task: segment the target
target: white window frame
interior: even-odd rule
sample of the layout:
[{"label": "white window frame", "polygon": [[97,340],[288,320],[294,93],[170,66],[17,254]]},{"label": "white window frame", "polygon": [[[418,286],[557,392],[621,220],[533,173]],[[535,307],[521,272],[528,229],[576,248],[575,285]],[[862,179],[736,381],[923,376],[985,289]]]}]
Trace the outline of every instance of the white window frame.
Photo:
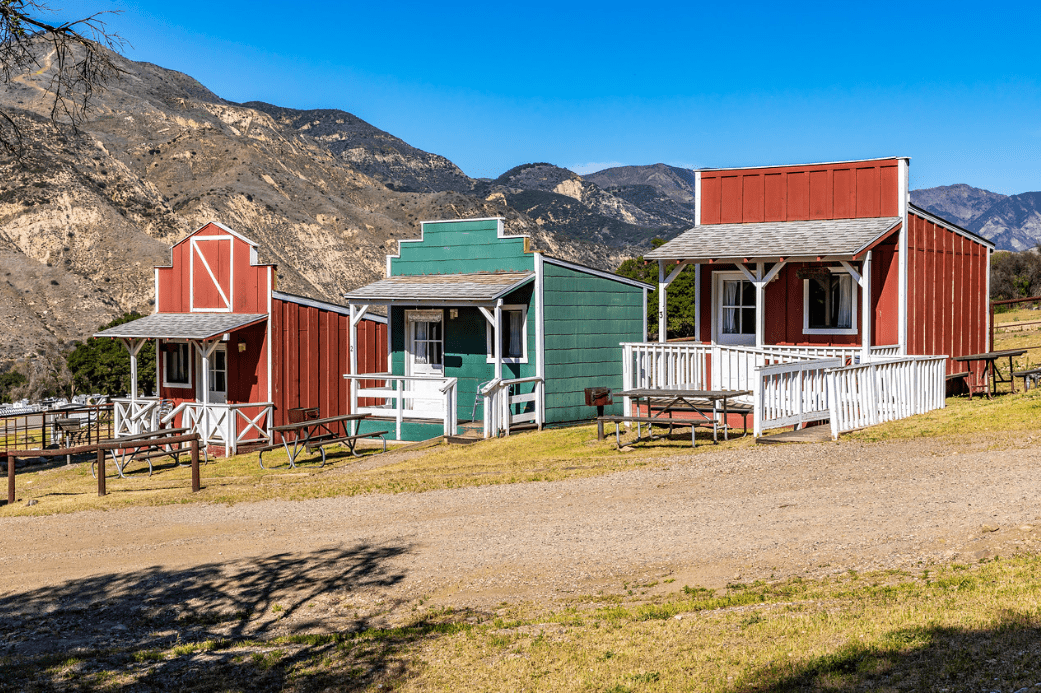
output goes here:
[{"label": "white window frame", "polygon": [[748,283],[747,275],[739,271],[714,271],[712,278],[712,343],[727,346],[753,346],[757,343],[755,333],[729,334],[724,333],[722,329],[722,320],[723,282],[730,280],[740,280]]},{"label": "white window frame", "polygon": [[[524,304],[515,304],[507,305],[503,304],[502,309],[503,318],[505,322],[507,312],[512,311],[522,312],[522,357],[509,357],[504,355],[502,358],[502,363],[507,364],[523,364],[528,363],[528,325],[527,320],[528,306]],[[493,337],[494,333],[492,325],[486,320],[486,342],[487,354],[486,363],[495,364],[494,345]]]},{"label": "white window frame", "polygon": [[835,267],[829,267],[831,274],[843,274],[850,277],[851,289],[851,328],[809,328],[809,302],[810,278],[803,279],[803,334],[812,335],[858,335],[858,325],[859,285],[846,269]]},{"label": "white window frame", "polygon": [[164,344],[177,344],[187,346],[188,354],[187,382],[179,382],[167,381],[167,362],[168,352],[164,349],[161,350],[162,358],[162,381],[164,387],[177,388],[183,389],[192,387],[193,379],[193,373],[194,351],[187,340],[165,340]]}]

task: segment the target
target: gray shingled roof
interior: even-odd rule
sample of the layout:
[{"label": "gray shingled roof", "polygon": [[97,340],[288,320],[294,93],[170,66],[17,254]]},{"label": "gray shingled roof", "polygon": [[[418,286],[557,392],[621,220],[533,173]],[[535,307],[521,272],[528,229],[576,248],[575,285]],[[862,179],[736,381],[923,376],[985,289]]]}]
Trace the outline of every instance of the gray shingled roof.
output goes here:
[{"label": "gray shingled roof", "polygon": [[899,217],[825,220],[701,225],[685,231],[681,235],[644,255],[645,259],[662,260],[696,260],[750,258],[847,256],[856,254],[893,229],[902,221]]},{"label": "gray shingled roof", "polygon": [[157,313],[95,333],[94,337],[157,338],[182,339],[207,339],[265,320],[268,316],[264,314],[202,313]]},{"label": "gray shingled roof", "polygon": [[514,272],[510,273],[484,273],[399,276],[390,277],[356,289],[347,294],[347,300],[355,302],[481,302],[491,302],[534,279],[534,272]]}]

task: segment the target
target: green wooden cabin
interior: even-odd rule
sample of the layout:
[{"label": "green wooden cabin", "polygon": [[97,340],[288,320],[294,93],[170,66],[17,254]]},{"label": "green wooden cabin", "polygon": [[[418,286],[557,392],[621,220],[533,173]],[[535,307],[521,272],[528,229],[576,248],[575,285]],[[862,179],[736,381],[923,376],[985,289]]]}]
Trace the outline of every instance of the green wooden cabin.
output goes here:
[{"label": "green wooden cabin", "polygon": [[[507,236],[501,218],[480,219],[422,222],[420,239],[399,241],[399,254],[387,257],[386,278],[348,293],[352,331],[364,314],[376,306],[384,306],[388,316],[387,347],[391,372],[370,377],[357,372],[357,354],[352,351],[349,374],[353,410],[371,413],[385,428],[389,420],[398,440],[424,440],[440,435],[478,434],[487,437],[526,427],[590,419],[598,410],[585,404],[585,387],[606,387],[616,391],[622,387],[622,342],[645,341],[647,284],[531,251],[528,236]],[[621,414],[621,402],[606,407],[605,413]]]}]

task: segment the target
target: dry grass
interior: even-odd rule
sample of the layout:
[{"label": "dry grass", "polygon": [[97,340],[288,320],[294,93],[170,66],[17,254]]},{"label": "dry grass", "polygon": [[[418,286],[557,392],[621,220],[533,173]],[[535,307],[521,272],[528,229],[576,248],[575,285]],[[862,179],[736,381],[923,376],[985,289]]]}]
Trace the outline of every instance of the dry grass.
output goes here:
[{"label": "dry grass", "polygon": [[[641,442],[623,453],[616,449],[613,434],[603,442],[596,441],[596,426],[578,426],[517,435],[467,446],[438,446],[422,452],[401,453],[387,452],[386,463],[363,470],[349,453],[330,448],[330,464],[323,468],[307,462],[296,470],[288,469],[284,451],[265,453],[265,465],[283,465],[273,470],[260,470],[256,454],[245,454],[226,459],[218,459],[202,466],[202,492],[190,493],[190,470],[161,458],[157,471],[150,479],[142,462],[132,467],[127,479],[112,478],[111,463],[106,497],[97,497],[97,481],[91,476],[88,462],[68,467],[56,460],[59,466],[39,471],[18,472],[18,504],[0,508],[0,516],[49,514],[131,506],[199,502],[233,503],[278,499],[294,500],[376,493],[422,492],[437,489],[586,477],[658,464],[663,456],[753,445],[751,436],[715,446],[702,438],[696,451],[691,451],[689,435],[684,429],[668,439]],[[34,506],[25,505],[30,498],[39,501]],[[365,461],[375,453],[365,452]],[[631,433],[623,441],[635,438]]]},{"label": "dry grass", "polygon": [[39,691],[63,687],[90,690],[142,685],[159,688],[178,685],[190,671],[193,690],[216,690],[588,691],[722,691],[771,693],[785,691],[1014,691],[1034,685],[1041,667],[1041,558],[1024,556],[967,566],[926,567],[913,574],[894,571],[861,575],[849,573],[813,581],[795,579],[772,584],[732,585],[719,592],[687,587],[667,595],[646,598],[591,595],[550,611],[536,604],[504,606],[489,613],[457,613],[444,609],[418,611],[412,621],[396,628],[369,625],[343,632],[314,632],[262,640],[206,638],[163,649],[115,649],[61,657],[0,661],[0,684],[17,681]]}]

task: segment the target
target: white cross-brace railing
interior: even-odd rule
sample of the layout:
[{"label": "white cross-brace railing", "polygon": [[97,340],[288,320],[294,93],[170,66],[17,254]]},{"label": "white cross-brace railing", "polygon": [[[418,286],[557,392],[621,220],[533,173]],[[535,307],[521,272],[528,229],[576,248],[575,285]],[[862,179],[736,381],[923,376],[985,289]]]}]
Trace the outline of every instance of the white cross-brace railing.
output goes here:
[{"label": "white cross-brace railing", "polygon": [[203,441],[209,445],[218,445],[224,447],[226,456],[236,455],[239,444],[271,441],[268,431],[272,422],[271,418],[273,402],[224,404],[191,402],[181,402],[159,421],[163,424],[175,424],[171,427],[188,428],[190,432],[198,433]]},{"label": "white cross-brace railing", "polygon": [[837,438],[841,433],[942,408],[945,404],[946,378],[946,356],[907,356],[894,359],[880,360],[865,364],[826,370],[832,438]]},{"label": "white cross-brace railing", "polygon": [[119,437],[138,434],[153,431],[158,428],[157,421],[158,406],[160,402],[160,398],[138,398],[134,399],[113,399],[114,423],[114,437]]}]

